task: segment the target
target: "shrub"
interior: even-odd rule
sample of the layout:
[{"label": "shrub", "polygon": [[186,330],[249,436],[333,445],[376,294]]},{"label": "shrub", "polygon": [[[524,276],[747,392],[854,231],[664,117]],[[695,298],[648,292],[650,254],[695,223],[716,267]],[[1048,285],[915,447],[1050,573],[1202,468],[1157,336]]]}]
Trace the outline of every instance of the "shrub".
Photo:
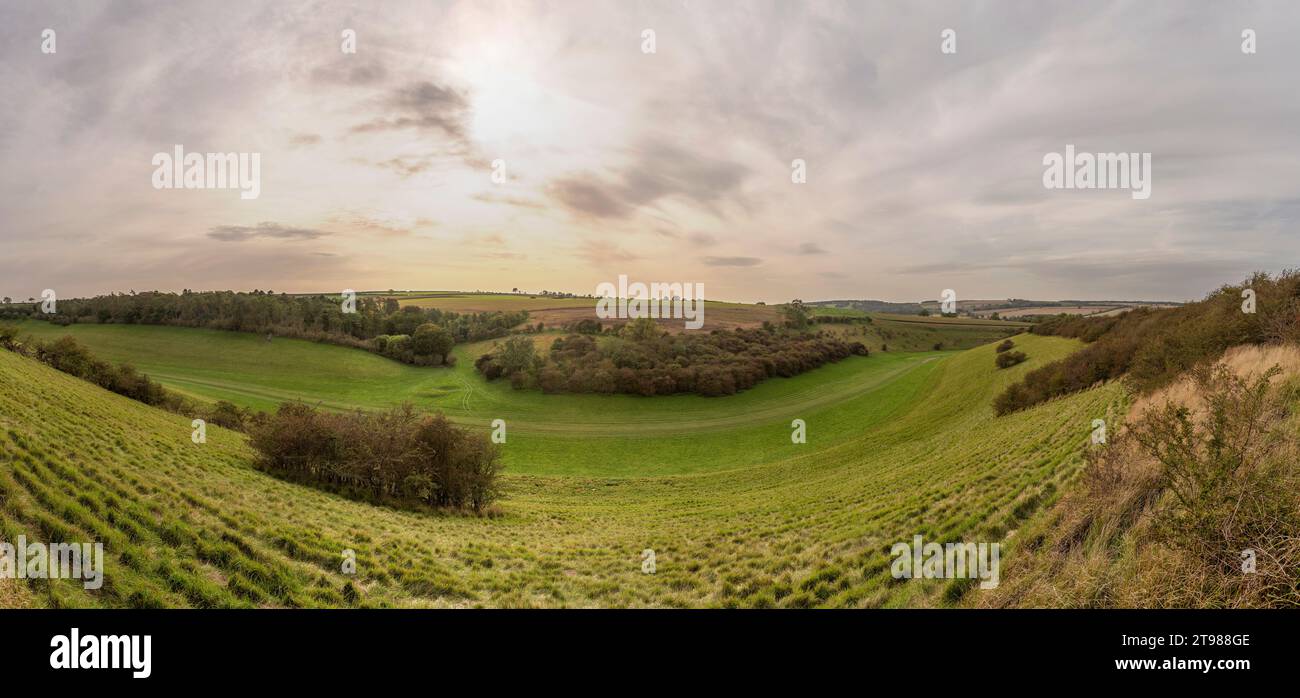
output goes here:
[{"label": "shrub", "polygon": [[6,324],[0,324],[0,348],[11,350],[16,349],[19,330],[17,326]]},{"label": "shrub", "polygon": [[299,402],[282,403],[277,411],[250,429],[250,444],[259,452],[258,466],[267,471],[357,497],[398,504],[467,509],[479,512],[501,496],[499,453],[486,437],[453,426],[443,415],[423,416],[414,412],[409,404],[383,413],[326,413]]},{"label": "shrub", "polygon": [[[1124,376],[1134,389],[1143,393],[1165,385],[1187,370],[1215,360],[1230,346],[1271,342],[1300,341],[1300,271],[1289,270],[1274,278],[1261,272],[1239,285],[1221,287],[1201,301],[1176,308],[1158,309],[1138,308],[1114,317],[1103,318],[1060,316],[1046,320],[1032,328],[1035,334],[1053,334],[1081,339],[1090,344],[1066,358],[1027,373],[1022,381],[994,400],[1000,414],[1028,407],[1052,398],[1085,389],[1097,383]],[[1246,288],[1255,292],[1256,313],[1242,312],[1242,295]]]},{"label": "shrub", "polygon": [[1015,346],[1014,342],[1010,339],[1006,339],[996,347],[996,352],[999,353],[1005,352],[1009,350]]},{"label": "shrub", "polygon": [[995,359],[995,363],[998,369],[1005,369],[1027,360],[1027,356],[1024,352],[1018,351],[999,353]]},{"label": "shrub", "polygon": [[213,406],[206,419],[207,422],[224,428],[242,431],[248,418],[248,411],[222,399]]},{"label": "shrub", "polygon": [[[1131,432],[1143,451],[1159,463],[1158,485],[1173,496],[1157,513],[1156,537],[1163,543],[1186,554],[1203,573],[1196,578],[1205,581],[1200,593],[1232,599],[1254,597],[1247,605],[1297,604],[1294,570],[1300,562],[1300,550],[1293,533],[1300,529],[1300,506],[1295,495],[1298,482],[1294,459],[1295,433],[1287,427],[1288,405],[1284,391],[1270,390],[1269,380],[1280,372],[1277,366],[1263,373],[1241,378],[1221,363],[1198,367],[1190,373],[1200,404],[1193,406],[1171,403],[1147,409]],[[1259,566],[1255,574],[1242,574],[1242,550],[1257,550]]]}]

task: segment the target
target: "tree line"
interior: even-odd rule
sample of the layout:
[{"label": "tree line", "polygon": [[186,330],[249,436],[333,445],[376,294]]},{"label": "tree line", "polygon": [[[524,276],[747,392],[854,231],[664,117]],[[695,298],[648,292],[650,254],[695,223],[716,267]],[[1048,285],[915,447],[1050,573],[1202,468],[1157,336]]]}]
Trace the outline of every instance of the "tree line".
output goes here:
[{"label": "tree line", "polygon": [[323,342],[365,349],[408,364],[427,365],[447,364],[453,344],[507,336],[511,329],[527,320],[527,311],[463,313],[401,305],[396,297],[356,296],[354,312],[344,312],[341,296],[293,295],[257,290],[248,293],[228,291],[204,292],[185,290],[180,293],[149,292],[107,295],[58,301],[56,314],[40,313],[40,303],[6,307],[6,316],[45,319],[57,324],[98,323],[167,325],[249,332]]}]

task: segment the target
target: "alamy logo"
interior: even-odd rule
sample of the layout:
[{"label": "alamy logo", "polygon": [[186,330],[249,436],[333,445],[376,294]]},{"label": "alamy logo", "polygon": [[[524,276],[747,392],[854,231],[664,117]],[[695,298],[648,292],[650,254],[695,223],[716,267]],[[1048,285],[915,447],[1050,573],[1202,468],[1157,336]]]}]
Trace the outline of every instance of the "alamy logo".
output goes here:
[{"label": "alamy logo", "polygon": [[700,329],[704,322],[704,283],[652,283],[648,285],[641,282],[628,283],[627,275],[619,275],[617,288],[614,283],[604,282],[597,285],[596,294],[599,298],[595,312],[600,319],[676,318],[685,320],[685,329]]},{"label": "alamy logo", "polygon": [[38,542],[28,543],[25,535],[18,535],[16,544],[0,541],[0,578],[13,579],[82,579],[84,589],[96,590],[102,587],[104,567],[102,543],[57,543],[45,544]]},{"label": "alamy logo", "polygon": [[260,153],[185,153],[182,145],[174,145],[174,153],[159,152],[154,155],[151,162],[157,169],[153,172],[152,181],[154,189],[241,189],[240,199],[257,199],[260,195]]},{"label": "alamy logo", "polygon": [[924,543],[922,535],[915,535],[911,545],[902,541],[892,546],[890,553],[895,558],[891,570],[892,576],[897,579],[955,579],[964,578],[980,580],[980,589],[996,589],[1000,581],[1000,543]]},{"label": "alamy logo", "polygon": [[55,669],[130,669],[134,678],[148,678],[151,674],[151,635],[80,635],[79,628],[73,627],[68,635],[55,635],[49,644],[53,649],[50,658],[50,666]]},{"label": "alamy logo", "polygon": [[1074,145],[1067,143],[1064,155],[1053,152],[1047,153],[1042,160],[1044,166],[1043,183],[1046,189],[1129,189],[1133,199],[1145,200],[1151,196],[1152,153],[1076,153]]}]

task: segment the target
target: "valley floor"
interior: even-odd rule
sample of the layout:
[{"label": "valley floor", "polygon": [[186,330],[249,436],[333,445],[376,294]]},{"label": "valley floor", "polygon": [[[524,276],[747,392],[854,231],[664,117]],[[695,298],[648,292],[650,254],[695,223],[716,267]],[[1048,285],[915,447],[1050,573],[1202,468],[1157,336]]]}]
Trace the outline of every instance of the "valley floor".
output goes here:
[{"label": "valley floor", "polygon": [[[497,518],[420,514],[370,506],[278,480],[255,469],[243,435],[209,426],[207,444],[192,444],[189,420],[127,400],[7,352],[0,352],[0,539],[104,541],[109,566],[103,589],[88,592],[72,581],[0,581],[0,604],[51,606],[342,606],[922,606],[947,604],[965,590],[936,582],[893,580],[888,567],[890,545],[919,534],[932,541],[1000,541],[1076,474],[1092,420],[1122,406],[1121,388],[1110,385],[1008,417],[994,418],[989,402],[1000,389],[1021,374],[1078,346],[1058,338],[1023,336],[1016,341],[1032,360],[1007,371],[993,369],[993,346],[916,360],[868,358],[884,367],[859,385],[861,392],[836,404],[834,414],[808,413],[808,445],[790,444],[788,421],[718,433],[736,440],[734,468],[663,476],[653,472],[618,477],[538,476],[507,470],[508,495]],[[619,456],[619,472],[637,473],[639,451],[630,449]],[[340,573],[344,549],[356,552],[356,576]],[[594,440],[580,432],[564,435],[578,451]],[[642,573],[642,553],[654,550],[656,573]],[[511,438],[507,451],[531,437],[526,429]],[[714,455],[703,441],[696,456],[705,463]]]}]

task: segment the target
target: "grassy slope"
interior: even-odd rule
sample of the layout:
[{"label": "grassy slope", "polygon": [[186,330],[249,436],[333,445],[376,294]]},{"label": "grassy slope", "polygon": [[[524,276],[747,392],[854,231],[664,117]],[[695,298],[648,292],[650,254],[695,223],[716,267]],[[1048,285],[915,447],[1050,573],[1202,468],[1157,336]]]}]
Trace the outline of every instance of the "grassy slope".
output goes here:
[{"label": "grassy slope", "polygon": [[[485,428],[496,418],[505,419],[511,446],[504,462],[514,471],[540,474],[623,475],[674,474],[735,467],[787,457],[793,447],[788,437],[791,419],[802,418],[818,431],[817,448],[830,447],[884,416],[911,395],[938,355],[888,353],[867,358],[855,357],[790,379],[774,378],[738,395],[716,398],[682,395],[649,399],[635,396],[555,395],[513,390],[506,381],[487,382],[472,368],[473,360],[488,344],[457,347],[457,365],[453,369],[413,367],[350,348],[280,338],[269,342],[254,334],[153,326],[75,325],[64,328],[47,323],[26,322],[22,331],[47,338],[71,334],[105,360],[131,363],[169,387],[201,399],[223,399],[255,409],[272,411],[281,400],[301,399],[335,408],[381,408],[409,401],[424,411],[442,410],[453,420]],[[630,468],[625,454],[636,453],[635,467]]]},{"label": "grassy slope", "polygon": [[[1078,345],[1049,336],[1018,339],[1032,359],[1007,371],[994,371],[992,346],[943,357],[908,375],[917,378],[909,400],[869,400],[841,408],[848,422],[872,423],[868,409],[888,409],[888,416],[819,451],[819,421],[809,420],[810,443],[763,465],[686,476],[607,479],[510,475],[504,516],[494,519],[435,516],[377,508],[280,481],[250,468],[251,454],[240,435],[209,427],[207,444],[192,444],[188,419],[132,402],[7,352],[0,352],[0,536],[10,541],[20,532],[39,540],[102,540],[109,558],[105,589],[92,593],[71,582],[0,582],[0,603],[28,605],[341,605],[346,578],[337,573],[342,549],[356,549],[362,605],[829,605],[929,605],[941,602],[939,582],[896,582],[888,576],[888,546],[919,532],[932,540],[997,539],[1032,509],[1024,503],[1050,494],[1077,470],[1090,422],[1120,396],[1118,386],[1105,387],[1003,418],[993,418],[989,400],[1010,381]],[[658,573],[640,573],[640,552],[655,549]]]}]

